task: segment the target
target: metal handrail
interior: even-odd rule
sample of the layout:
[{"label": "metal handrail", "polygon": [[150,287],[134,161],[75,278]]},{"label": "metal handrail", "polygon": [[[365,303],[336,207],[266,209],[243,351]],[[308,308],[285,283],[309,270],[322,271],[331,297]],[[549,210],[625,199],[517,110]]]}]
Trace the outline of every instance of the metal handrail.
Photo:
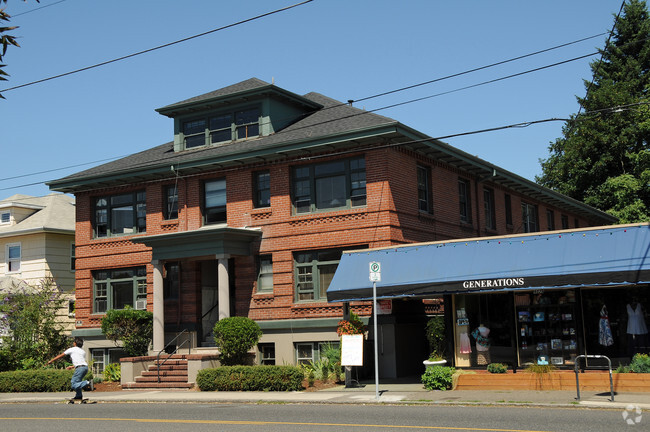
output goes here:
[{"label": "metal handrail", "polygon": [[579,374],[579,359],[582,358],[597,358],[595,359],[603,358],[607,360],[609,365],[610,391],[611,395],[611,401],[614,402],[614,395],[613,384],[612,371],[611,360],[607,356],[601,355],[580,355],[576,357],[575,362],[576,385],[577,393],[577,400],[580,401],[580,397]]},{"label": "metal handrail", "polygon": [[184,329],[174,337],[163,349],[158,352],[156,361],[157,367],[157,380],[159,384],[161,381],[160,372],[161,368],[172,355],[178,352],[178,349],[182,347],[186,342],[188,345],[188,355],[190,354],[191,350],[190,342],[190,338],[188,338],[175,348],[173,352],[166,358],[165,358],[161,364],[160,359],[161,353],[174,343],[180,336],[186,333],[189,335],[190,333],[188,329]]}]

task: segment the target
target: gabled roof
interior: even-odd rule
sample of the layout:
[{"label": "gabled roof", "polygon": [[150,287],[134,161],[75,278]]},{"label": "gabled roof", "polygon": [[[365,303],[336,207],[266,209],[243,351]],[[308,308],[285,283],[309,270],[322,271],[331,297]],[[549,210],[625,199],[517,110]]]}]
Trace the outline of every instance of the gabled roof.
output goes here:
[{"label": "gabled roof", "polygon": [[321,153],[387,146],[400,146],[443,162],[475,176],[516,191],[524,195],[573,212],[598,225],[614,223],[616,218],[578,201],[544,187],[411,128],[393,119],[369,112],[313,92],[300,96],[254,78],[161,108],[157,111],[171,117],[193,110],[205,109],[241,97],[247,98],[264,94],[288,98],[309,108],[303,117],[286,127],[270,135],[216,146],[200,147],[174,153],[173,141],[48,183],[52,190],[74,194],[85,190],[174,177],[178,171],[184,175],[241,166],[248,163],[272,162],[298,156],[307,157]]},{"label": "gabled roof", "polygon": [[43,197],[36,197],[25,195],[15,195],[0,202],[0,207],[10,203],[12,207],[28,208],[35,210],[32,214],[15,224],[9,225],[0,225],[0,238],[22,235],[37,232],[52,232],[68,234],[74,234],[75,230],[75,209],[74,198],[67,195],[53,193]]}]

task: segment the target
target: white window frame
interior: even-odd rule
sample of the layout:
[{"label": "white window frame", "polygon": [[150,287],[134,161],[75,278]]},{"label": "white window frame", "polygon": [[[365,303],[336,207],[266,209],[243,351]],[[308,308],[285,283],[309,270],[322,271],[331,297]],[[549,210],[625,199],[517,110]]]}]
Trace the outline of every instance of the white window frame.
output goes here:
[{"label": "white window frame", "polygon": [[73,241],[70,245],[70,269],[71,273],[76,271],[76,247],[74,242]]},{"label": "white window frame", "polygon": [[[22,247],[21,243],[10,243],[6,245],[5,251],[5,255],[6,273],[11,274],[20,273],[22,266]],[[19,247],[19,256],[16,258],[10,258],[10,250],[15,247]],[[13,263],[18,265],[17,269],[11,269]]]},{"label": "white window frame", "polygon": [[[0,213],[0,225],[4,225],[12,223],[11,222],[11,211],[3,211],[1,212]],[[6,221],[5,219],[6,216]]]}]

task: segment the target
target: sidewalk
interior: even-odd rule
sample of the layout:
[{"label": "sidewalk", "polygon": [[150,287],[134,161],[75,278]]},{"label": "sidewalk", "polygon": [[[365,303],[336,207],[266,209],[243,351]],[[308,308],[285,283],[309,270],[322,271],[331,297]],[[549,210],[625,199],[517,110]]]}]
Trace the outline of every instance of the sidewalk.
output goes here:
[{"label": "sidewalk", "polygon": [[[568,391],[477,390],[437,391],[426,391],[421,384],[379,384],[380,396],[376,400],[375,383],[368,383],[360,388],[347,388],[340,386],[313,392],[204,392],[193,390],[124,390],[112,392],[84,392],[84,396],[94,401],[108,403],[127,402],[160,403],[299,403],[318,404],[322,403],[353,404],[383,403],[396,404],[465,405],[495,405],[594,408],[605,408],[623,410],[632,405],[643,410],[650,410],[650,393],[627,393],[615,394],[615,401],[611,403],[609,392],[581,392],[581,401],[576,401],[576,392]],[[71,391],[59,393],[0,393],[0,403],[62,403],[73,395]]]}]

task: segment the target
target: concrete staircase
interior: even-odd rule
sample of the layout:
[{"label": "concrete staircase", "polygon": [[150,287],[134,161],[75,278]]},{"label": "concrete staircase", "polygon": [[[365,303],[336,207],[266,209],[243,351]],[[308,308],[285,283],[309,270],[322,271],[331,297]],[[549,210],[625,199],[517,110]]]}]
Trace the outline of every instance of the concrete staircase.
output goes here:
[{"label": "concrete staircase", "polygon": [[[156,360],[154,364],[149,366],[148,370],[143,371],[141,375],[135,378],[135,382],[126,383],[121,386],[125,389],[188,389],[193,387],[194,383],[188,383],[188,361],[185,355],[172,355],[160,358],[160,366]],[[160,382],[158,382],[159,371],[160,369]]]}]

